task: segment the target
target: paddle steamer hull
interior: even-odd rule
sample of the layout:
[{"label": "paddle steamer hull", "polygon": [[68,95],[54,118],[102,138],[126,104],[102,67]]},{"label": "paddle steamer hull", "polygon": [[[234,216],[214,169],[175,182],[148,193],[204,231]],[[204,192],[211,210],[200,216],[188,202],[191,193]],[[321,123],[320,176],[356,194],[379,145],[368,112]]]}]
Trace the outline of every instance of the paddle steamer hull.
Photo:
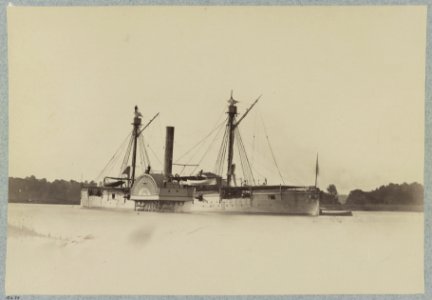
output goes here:
[{"label": "paddle steamer hull", "polygon": [[197,212],[221,212],[271,214],[304,215],[319,216],[319,200],[317,194],[312,190],[304,189],[306,190],[288,190],[290,189],[283,190],[276,188],[275,189],[257,190],[253,190],[248,196],[235,196],[227,198],[221,198],[221,194],[217,193],[204,193],[195,200],[192,207],[192,211]]},{"label": "paddle steamer hull", "polygon": [[81,198],[80,203],[81,207],[88,208],[95,208],[118,209],[133,210],[135,206],[135,202],[131,200],[127,199],[125,191],[121,189],[108,188],[102,187],[83,187],[81,191]]},{"label": "paddle steamer hull", "polygon": [[81,195],[81,206],[87,208],[121,209],[156,212],[173,212],[196,213],[204,212],[221,213],[245,213],[268,214],[304,215],[315,216],[319,215],[319,200],[315,191],[309,188],[299,189],[282,189],[278,188],[261,190],[242,190],[227,196],[226,192],[207,191],[203,192],[195,191],[190,187],[171,186],[166,189],[151,185],[157,183],[152,180],[152,176],[147,175],[138,179],[136,188],[132,189],[130,197],[122,190],[98,188],[83,188]]}]

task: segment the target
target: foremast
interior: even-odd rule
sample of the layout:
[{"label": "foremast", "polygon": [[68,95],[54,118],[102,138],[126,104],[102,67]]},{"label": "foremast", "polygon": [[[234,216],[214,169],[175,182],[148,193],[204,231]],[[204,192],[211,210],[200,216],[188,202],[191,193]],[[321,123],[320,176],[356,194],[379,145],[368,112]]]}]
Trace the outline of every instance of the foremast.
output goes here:
[{"label": "foremast", "polygon": [[[97,177],[96,181],[103,177],[103,187],[120,188],[126,191],[130,189],[136,180],[139,166],[137,157],[141,159],[141,163],[146,173],[150,172],[151,166],[150,160],[147,153],[142,132],[158,117],[159,113],[156,114],[146,125],[142,127],[142,115],[139,111],[137,106],[135,106],[133,122],[131,124],[133,127],[132,131],[104,168]],[[123,158],[118,175],[114,177],[109,175],[116,163],[123,154]]]},{"label": "foremast", "polygon": [[133,185],[135,180],[136,164],[137,144],[139,133],[140,135],[140,129],[141,125],[142,115],[138,110],[138,106],[135,106],[135,110],[134,113],[135,115],[133,123],[132,122],[133,128],[133,144],[132,165],[132,171],[131,182],[131,186]]}]

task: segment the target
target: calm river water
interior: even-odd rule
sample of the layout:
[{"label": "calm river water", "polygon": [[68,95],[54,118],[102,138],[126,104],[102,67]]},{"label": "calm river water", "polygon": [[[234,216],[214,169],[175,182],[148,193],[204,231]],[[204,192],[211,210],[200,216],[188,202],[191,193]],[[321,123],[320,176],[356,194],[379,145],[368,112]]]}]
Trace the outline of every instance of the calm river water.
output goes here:
[{"label": "calm river water", "polygon": [[256,215],[184,214],[84,209],[77,206],[22,204],[9,204],[8,209],[8,233],[6,275],[6,294],[288,294],[417,293],[423,292],[423,213],[403,212],[354,212],[354,217],[333,217],[327,216],[313,217]]}]

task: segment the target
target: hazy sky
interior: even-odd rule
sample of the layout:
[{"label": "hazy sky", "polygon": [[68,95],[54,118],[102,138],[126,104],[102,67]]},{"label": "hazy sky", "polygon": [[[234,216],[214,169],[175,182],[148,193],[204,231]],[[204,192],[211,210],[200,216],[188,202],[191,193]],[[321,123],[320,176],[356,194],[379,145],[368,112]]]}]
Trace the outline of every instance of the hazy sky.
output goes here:
[{"label": "hazy sky", "polygon": [[[222,118],[232,89],[239,104],[240,115],[262,93],[259,103],[242,123],[241,130],[256,177],[261,181],[266,177],[272,184],[280,182],[266,142],[267,134],[286,183],[313,184],[316,152],[319,152],[320,171],[319,184],[322,189],[333,182],[342,193],[354,188],[371,189],[390,182],[423,182],[426,6],[300,7],[147,7],[60,8],[8,7],[9,63],[9,175],[18,177],[33,176],[50,179],[93,179],[99,174],[130,131],[134,105],[139,105],[145,122],[157,112],[162,113],[145,134],[154,168],[162,169],[158,160],[163,158],[164,126],[176,126],[174,160],[209,133]],[[216,160],[219,137],[212,146],[203,145],[212,150],[203,160],[202,168],[212,170]],[[198,163],[201,154],[196,152],[195,157],[183,158],[182,162]]]}]

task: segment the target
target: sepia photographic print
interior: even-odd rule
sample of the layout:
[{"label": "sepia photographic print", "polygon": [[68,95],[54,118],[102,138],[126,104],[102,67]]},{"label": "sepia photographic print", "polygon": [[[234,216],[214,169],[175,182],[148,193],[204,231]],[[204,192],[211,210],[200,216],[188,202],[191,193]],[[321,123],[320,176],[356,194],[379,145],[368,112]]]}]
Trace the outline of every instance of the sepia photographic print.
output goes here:
[{"label": "sepia photographic print", "polygon": [[420,295],[425,293],[424,207],[426,62],[427,34],[427,5],[346,6],[156,6],[31,6],[7,5],[8,123],[7,216],[4,291],[10,300],[31,295],[347,295]]}]

